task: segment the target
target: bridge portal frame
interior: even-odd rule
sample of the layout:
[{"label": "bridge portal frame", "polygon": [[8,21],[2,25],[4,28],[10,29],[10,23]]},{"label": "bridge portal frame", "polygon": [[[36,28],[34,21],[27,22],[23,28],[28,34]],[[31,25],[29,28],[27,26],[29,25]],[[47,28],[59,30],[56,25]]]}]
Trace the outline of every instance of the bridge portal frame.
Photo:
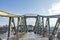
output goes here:
[{"label": "bridge portal frame", "polygon": [[[10,37],[10,31],[11,19],[15,20],[12,18],[18,18],[18,23],[19,21],[19,17],[25,17],[25,23],[24,23],[26,26],[26,18],[36,18],[38,16],[23,16],[12,14],[9,13],[4,11],[0,10],[0,17],[8,17],[9,18],[9,22],[8,33],[8,38]],[[49,18],[56,18],[60,18],[60,15],[56,15],[48,16],[43,16],[39,15],[39,17],[42,17],[42,22],[43,20],[42,24],[44,22],[43,19],[44,18],[48,18],[47,21],[48,19],[48,25],[50,25],[49,22]],[[18,33],[18,26],[17,28],[17,35]],[[16,24],[19,26],[19,23]],[[15,25],[13,21],[14,27]],[[3,14],[4,14],[4,15],[3,16]],[[43,25],[44,27],[44,24]],[[7,40],[8,40],[8,39],[7,39]]]}]

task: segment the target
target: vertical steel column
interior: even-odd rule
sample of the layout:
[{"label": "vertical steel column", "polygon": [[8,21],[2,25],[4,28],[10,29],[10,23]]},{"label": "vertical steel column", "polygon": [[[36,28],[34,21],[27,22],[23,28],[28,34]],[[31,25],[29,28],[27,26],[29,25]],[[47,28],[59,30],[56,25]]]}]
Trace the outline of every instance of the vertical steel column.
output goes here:
[{"label": "vertical steel column", "polygon": [[[11,30],[10,26],[11,28],[12,22],[14,26],[14,31],[16,32],[15,26],[14,19],[13,17],[9,17],[9,22],[8,33],[8,38],[10,37]],[[8,40],[8,39],[7,39],[7,40]]]},{"label": "vertical steel column", "polygon": [[45,37],[47,33],[48,21],[47,19],[46,21],[44,29],[43,36],[44,37]]},{"label": "vertical steel column", "polygon": [[37,16],[36,19],[35,25],[33,31],[34,29],[34,33],[36,33],[36,29],[37,21]]},{"label": "vertical steel column", "polygon": [[21,26],[22,24],[21,31],[24,32],[25,31],[25,27],[24,29],[25,25],[24,17],[25,16],[21,17]]},{"label": "vertical steel column", "polygon": [[52,30],[52,35],[55,35],[57,32],[57,30],[59,26],[60,22],[60,18],[58,18],[58,19],[55,26],[53,32]]},{"label": "vertical steel column", "polygon": [[22,17],[21,18],[21,23],[19,23],[23,26],[21,28],[22,32],[27,31],[26,19],[26,17],[24,16]]},{"label": "vertical steel column", "polygon": [[38,25],[37,23],[38,27],[38,32],[40,35],[41,29],[41,21],[39,15],[38,16]]},{"label": "vertical steel column", "polygon": [[40,20],[39,15],[37,15],[37,26],[36,24],[37,28],[37,33],[39,33],[39,26],[40,28],[39,23],[39,18]]},{"label": "vertical steel column", "polygon": [[19,23],[20,27],[20,30],[22,33],[23,29],[23,25],[24,27],[23,20],[24,20],[23,17],[20,17],[20,23],[19,21],[20,25]]},{"label": "vertical steel column", "polygon": [[49,36],[50,34],[50,25],[49,18],[47,18],[49,30]]},{"label": "vertical steel column", "polygon": [[38,27],[39,25],[38,20],[38,16],[37,14],[35,25],[34,29],[34,33],[38,33]]},{"label": "vertical steel column", "polygon": [[43,26],[42,30],[43,32],[44,28],[44,18],[42,16],[42,28]]},{"label": "vertical steel column", "polygon": [[25,32],[27,32],[27,28],[26,21],[26,16],[24,16],[24,19],[25,29],[26,27]]},{"label": "vertical steel column", "polygon": [[19,25],[20,17],[16,18],[18,19],[17,26],[16,35],[17,33],[17,40],[19,40],[18,35],[18,33],[19,29],[18,31]]},{"label": "vertical steel column", "polygon": [[41,29],[43,37],[44,37],[44,17],[42,17],[42,29]]},{"label": "vertical steel column", "polygon": [[37,14],[36,21],[34,29],[34,33],[36,33],[40,34],[41,32],[41,22],[39,14],[38,16]]},{"label": "vertical steel column", "polygon": [[18,17],[17,28],[17,33],[18,35],[18,31],[19,25],[20,17]]},{"label": "vertical steel column", "polygon": [[11,17],[9,17],[9,21],[8,32],[8,39],[6,40],[9,40],[10,34],[10,29],[11,21]]},{"label": "vertical steel column", "polygon": [[13,34],[16,34],[16,29],[14,19],[14,17],[11,17],[11,23],[12,21],[11,25],[13,22],[14,29],[13,29],[15,33]]},{"label": "vertical steel column", "polygon": [[39,28],[40,26],[39,25],[40,19],[38,14],[37,16],[37,33],[39,33]]},{"label": "vertical steel column", "polygon": [[21,19],[20,24],[21,32],[23,32],[24,22],[24,18],[22,16]]},{"label": "vertical steel column", "polygon": [[[43,34],[44,37],[47,33],[48,31],[49,33],[50,36],[50,26],[49,18],[47,18],[46,23]],[[48,30],[48,29],[49,29],[49,30]]]},{"label": "vertical steel column", "polygon": [[[37,23],[38,27],[38,33],[41,34],[42,34],[42,29],[44,28],[41,28],[45,25],[44,24],[43,22],[42,24],[42,20],[41,18],[43,18],[38,15],[38,21],[37,19],[38,23],[37,21],[38,25]],[[44,22],[44,19],[43,21]]]}]

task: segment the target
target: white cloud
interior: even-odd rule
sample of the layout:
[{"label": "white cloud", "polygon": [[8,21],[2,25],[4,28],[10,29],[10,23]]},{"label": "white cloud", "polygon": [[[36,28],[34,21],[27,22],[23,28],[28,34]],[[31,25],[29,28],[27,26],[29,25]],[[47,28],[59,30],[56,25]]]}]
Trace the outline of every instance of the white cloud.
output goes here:
[{"label": "white cloud", "polygon": [[57,20],[57,18],[50,18],[50,25],[51,27],[55,27]]},{"label": "white cloud", "polygon": [[[58,3],[54,3],[51,5],[51,9],[50,7],[47,12],[48,12],[50,16],[51,15],[60,14],[60,2],[56,2]],[[42,15],[46,15],[48,14],[43,14],[46,13],[46,11],[43,7],[40,11],[41,12],[34,12],[32,15],[38,14]],[[34,25],[36,20],[34,19],[27,19],[28,24],[27,22],[28,26],[29,24],[32,25],[30,24]],[[50,21],[50,25],[55,26],[56,20],[58,19],[54,18],[52,19],[51,17]],[[32,14],[28,14],[30,15]]]},{"label": "white cloud", "polygon": [[46,11],[47,13],[46,9],[42,8],[41,8],[39,13],[38,11],[38,15],[47,15]]},{"label": "white cloud", "polygon": [[[49,12],[49,14],[50,15],[55,15],[60,13],[60,2],[56,3],[54,3],[51,5],[51,9],[50,7],[47,12]],[[57,19],[58,18],[50,18],[50,26],[55,26]],[[42,12],[38,13],[35,14],[45,15],[48,15],[48,14],[43,14],[46,13],[46,10],[42,8],[40,11]],[[28,21],[28,24],[32,25],[30,24],[33,24],[34,26],[35,22],[34,20],[36,19],[32,20],[34,19],[28,19],[27,23]],[[45,21],[47,20],[43,20]],[[45,23],[47,22],[43,22]],[[34,14],[34,13],[33,12],[33,14]],[[30,20],[30,21],[29,22],[29,20]]]},{"label": "white cloud", "polygon": [[34,27],[36,19],[34,18],[27,18],[26,21],[27,21],[27,25],[33,25]]},{"label": "white cloud", "polygon": [[[49,16],[50,15],[60,14],[60,2],[56,2],[58,3],[54,3],[51,5],[51,9],[50,7],[47,12],[49,12]],[[28,15],[36,15],[34,14],[38,15],[36,14],[44,15],[48,15],[43,13],[46,13],[46,10],[42,8],[40,11],[41,12],[36,12],[26,14]],[[36,19],[32,18],[28,18],[30,19],[27,19],[27,25],[35,25],[35,23]],[[55,26],[57,19],[55,18],[50,18],[50,26]],[[46,20],[47,19],[43,20],[46,21]],[[46,23],[45,21],[44,23]]]},{"label": "white cloud", "polygon": [[58,3],[53,3],[50,9],[48,9],[49,15],[53,15],[60,14],[60,2],[56,2]]},{"label": "white cloud", "polygon": [[[60,2],[55,2],[57,3],[54,3],[50,6],[52,7],[48,9],[49,16],[50,15],[56,15],[60,14]],[[51,26],[55,26],[55,24],[57,20],[56,18],[51,18],[50,20],[50,24]]]}]

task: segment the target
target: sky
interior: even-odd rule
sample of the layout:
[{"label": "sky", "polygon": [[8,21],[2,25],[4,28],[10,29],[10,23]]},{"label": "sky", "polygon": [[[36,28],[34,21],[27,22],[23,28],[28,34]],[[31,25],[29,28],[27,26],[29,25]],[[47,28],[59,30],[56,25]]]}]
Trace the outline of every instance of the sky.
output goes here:
[{"label": "sky", "polygon": [[[9,12],[13,14],[22,15],[33,14],[46,15],[54,15],[58,14],[56,15],[60,14],[60,0],[0,0],[0,10],[3,10]],[[5,21],[8,19],[4,18],[1,18],[0,16],[0,24],[7,24],[9,22]],[[31,19],[27,19],[27,23],[28,22],[27,24],[34,24],[34,22],[37,20],[33,19],[35,20]],[[51,21],[50,24],[51,25],[55,25],[53,24],[57,21],[53,21],[58,19],[54,18],[49,20]],[[30,21],[29,22],[29,20],[30,20]]]}]

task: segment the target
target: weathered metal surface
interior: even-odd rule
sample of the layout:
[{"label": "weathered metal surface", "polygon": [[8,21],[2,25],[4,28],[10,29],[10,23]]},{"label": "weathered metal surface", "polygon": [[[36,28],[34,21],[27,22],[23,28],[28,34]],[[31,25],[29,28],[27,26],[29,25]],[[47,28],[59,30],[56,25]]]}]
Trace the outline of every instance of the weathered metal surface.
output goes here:
[{"label": "weathered metal surface", "polygon": [[44,29],[43,32],[44,30],[43,35],[43,36],[48,34],[49,33],[50,35],[50,25],[49,18],[47,18]]},{"label": "weathered metal surface", "polygon": [[[48,26],[49,28],[49,34],[50,32],[50,23],[49,25],[50,21],[49,23],[49,18],[58,18],[57,22],[53,31],[52,33],[54,36],[57,32],[58,27],[60,23],[60,15],[56,15],[46,16],[39,15],[33,16],[28,16],[24,15],[20,16],[19,15],[11,14],[7,12],[0,10],[0,16],[3,17],[9,17],[9,21],[8,34],[8,39],[10,37],[10,33],[11,27],[10,29],[12,22],[15,28],[15,26],[14,19],[12,18],[17,17],[18,18],[17,22],[18,20],[17,26],[17,30],[15,29],[17,31],[15,31],[17,34],[17,38],[18,36],[19,29],[18,31],[19,25],[21,28],[22,33],[23,31],[27,31],[26,18],[36,18],[36,24],[35,25],[36,29],[33,31],[40,32],[41,33],[44,29],[44,22],[43,18],[47,18],[47,24],[45,30]],[[42,19],[40,21],[40,17],[42,17]],[[22,24],[23,28],[21,26]],[[33,40],[35,40],[34,38]],[[41,21],[42,20],[42,23]],[[31,40],[32,40],[32,39],[31,38]]]},{"label": "weathered metal surface", "polygon": [[58,18],[58,19],[55,26],[53,32],[52,30],[52,35],[55,35],[57,32],[60,22],[60,18]]},{"label": "weathered metal surface", "polygon": [[2,10],[0,10],[0,16],[3,17],[23,17],[18,15],[12,14],[10,13]]}]

